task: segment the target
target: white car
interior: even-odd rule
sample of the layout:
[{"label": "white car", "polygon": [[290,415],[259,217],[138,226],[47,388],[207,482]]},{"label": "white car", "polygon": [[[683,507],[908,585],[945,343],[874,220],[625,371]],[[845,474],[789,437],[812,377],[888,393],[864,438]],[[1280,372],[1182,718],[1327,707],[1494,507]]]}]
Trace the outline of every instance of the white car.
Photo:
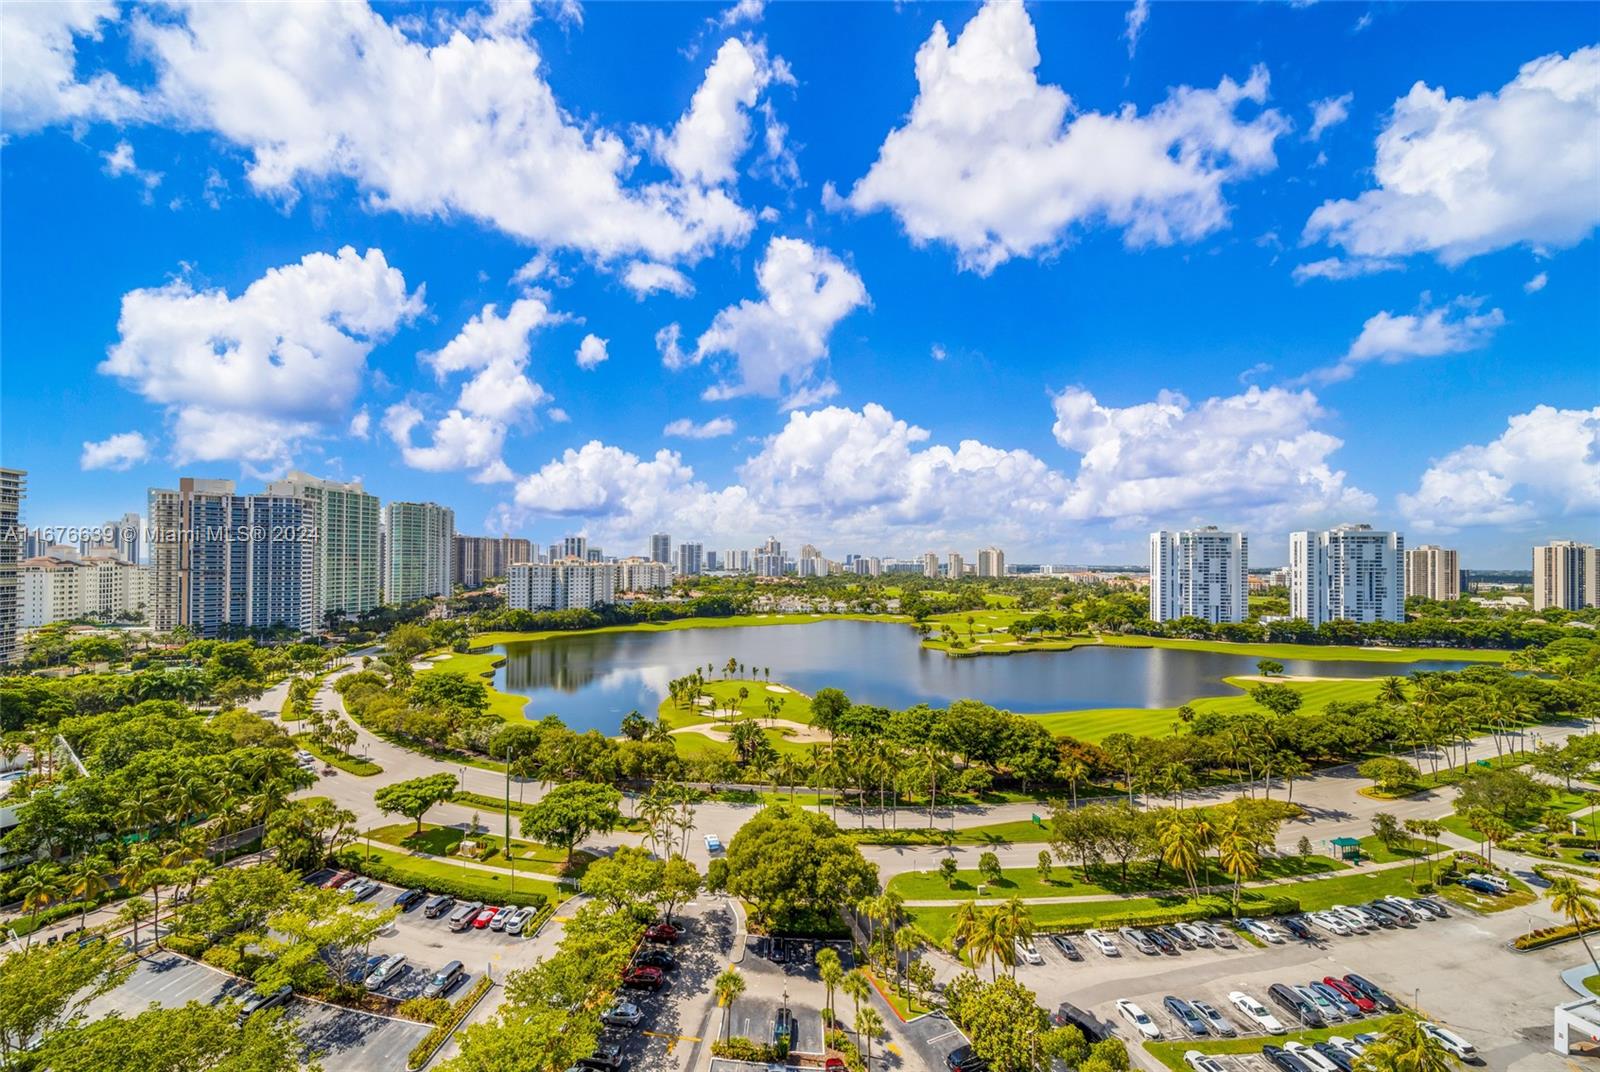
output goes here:
[{"label": "white car", "polygon": [[1263,1004],[1244,992],[1236,991],[1228,995],[1230,1001],[1249,1021],[1268,1034],[1281,1035],[1288,1033],[1286,1028]]},{"label": "white car", "polygon": [[1044,965],[1044,959],[1031,940],[1025,940],[1021,938],[1016,938],[1014,944],[1017,956],[1029,965]]},{"label": "white car", "polygon": [[528,923],[535,914],[535,909],[524,906],[515,909],[506,920],[504,928],[506,933],[514,936],[522,934]]},{"label": "white car", "polygon": [[708,852],[714,855],[723,852],[723,847],[717,835],[711,834],[705,834],[704,841]]},{"label": "white car", "polygon": [[639,1007],[633,1004],[619,1001],[614,1003],[602,1013],[601,1019],[606,1023],[615,1026],[636,1026],[642,1022],[643,1015]]},{"label": "white car", "polygon": [[1286,1042],[1283,1049],[1317,1072],[1339,1072],[1338,1066],[1332,1061],[1321,1053],[1302,1043],[1296,1042]]},{"label": "white car", "polygon": [[1410,912],[1421,919],[1427,921],[1431,921],[1437,918],[1432,912],[1418,901],[1392,894],[1384,897],[1383,901],[1394,904]]},{"label": "white car", "polygon": [[1332,905],[1329,911],[1345,920],[1355,933],[1364,933],[1380,929],[1380,924],[1362,909],[1354,907],[1341,905]]},{"label": "white car", "polygon": [[1320,911],[1311,913],[1306,917],[1321,928],[1339,936],[1348,936],[1352,934],[1352,930],[1346,921],[1331,912]]},{"label": "white car", "polygon": [[1472,1044],[1462,1037],[1447,1029],[1431,1022],[1421,1022],[1421,1030],[1446,1050],[1464,1061],[1475,1062],[1478,1055]]},{"label": "white car", "polygon": [[1365,1051],[1365,1047],[1358,1042],[1335,1035],[1328,1038],[1327,1042],[1352,1059]]},{"label": "white car", "polygon": [[1316,1009],[1326,1023],[1331,1024],[1345,1020],[1344,1012],[1326,997],[1318,993],[1308,986],[1293,986],[1291,989]]},{"label": "white car", "polygon": [[1231,949],[1236,948],[1236,942],[1232,933],[1225,927],[1216,923],[1196,924],[1209,932],[1215,945],[1219,948],[1226,948]]},{"label": "white car", "polygon": [[1185,1062],[1193,1072],[1225,1072],[1224,1067],[1215,1059],[1196,1050],[1191,1050],[1184,1053],[1183,1058]]},{"label": "white car", "polygon": [[1239,921],[1245,930],[1259,939],[1270,944],[1283,944],[1285,940],[1283,934],[1268,924],[1258,920],[1246,918]]},{"label": "white car", "polygon": [[1084,932],[1084,938],[1103,955],[1109,957],[1120,957],[1120,949],[1115,941],[1104,932],[1097,929],[1092,929]]},{"label": "white car", "polygon": [[1163,1037],[1160,1029],[1152,1019],[1134,1002],[1120,998],[1115,1004],[1117,1011],[1145,1040],[1159,1040]]},{"label": "white car", "polygon": [[1175,928],[1197,947],[1210,947],[1214,944],[1212,936],[1209,930],[1199,925],[1191,923],[1177,923]]}]

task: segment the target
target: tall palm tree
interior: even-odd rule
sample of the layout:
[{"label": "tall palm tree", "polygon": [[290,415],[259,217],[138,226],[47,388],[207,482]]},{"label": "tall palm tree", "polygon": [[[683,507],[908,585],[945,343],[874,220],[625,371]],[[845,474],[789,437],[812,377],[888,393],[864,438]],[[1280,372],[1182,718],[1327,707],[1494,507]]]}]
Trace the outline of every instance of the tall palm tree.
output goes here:
[{"label": "tall palm tree", "polygon": [[1001,918],[1005,932],[1010,941],[1008,945],[1009,956],[1009,965],[1014,977],[1017,957],[1014,943],[1020,940],[1025,942],[1031,939],[1036,930],[1030,910],[1020,897],[1014,896],[994,911]]},{"label": "tall palm tree", "polygon": [[774,767],[774,776],[788,789],[790,803],[794,804],[794,786],[802,777],[802,770],[799,762],[792,754],[786,753],[780,756]]},{"label": "tall palm tree", "polygon": [[1600,973],[1600,960],[1596,960],[1595,954],[1587,939],[1586,928],[1593,925],[1600,917],[1600,901],[1571,877],[1563,876],[1552,881],[1549,891],[1552,910],[1564,915],[1575,928],[1597,972]]},{"label": "tall palm tree", "polygon": [[1421,1020],[1411,1017],[1398,1017],[1376,1043],[1370,1046],[1355,1060],[1354,1068],[1359,1072],[1451,1072],[1461,1066],[1459,1061],[1421,1028]]},{"label": "tall palm tree", "polygon": [[735,968],[730,966],[715,978],[713,987],[718,1003],[723,1009],[723,1037],[727,1038],[730,1021],[732,1002],[744,992],[746,984],[742,974]]},{"label": "tall palm tree", "polygon": [[830,1028],[836,1019],[834,1011],[834,994],[844,978],[845,974],[840,956],[833,948],[825,946],[818,951],[815,959],[818,969],[820,979],[826,990],[826,1010]]},{"label": "tall palm tree", "polygon": [[154,911],[157,940],[159,945],[159,888],[165,877],[160,870],[162,860],[161,853],[154,845],[147,841],[132,847],[124,857],[119,872],[120,884],[134,897],[151,888],[154,895]]},{"label": "tall palm tree", "polygon": [[976,928],[967,946],[975,968],[980,968],[987,961],[991,968],[991,981],[997,977],[997,967],[999,963],[1012,964],[1015,958],[1011,935],[1004,915],[1000,906],[979,911]]},{"label": "tall palm tree", "polygon": [[853,968],[845,974],[840,984],[841,991],[853,1000],[855,1021],[859,1022],[861,1011],[862,1002],[868,1000],[871,992],[871,986],[865,975],[858,969]]},{"label": "tall palm tree", "polygon": [[90,901],[108,889],[110,884],[106,875],[109,865],[104,858],[96,856],[80,859],[67,873],[67,891],[81,902],[80,915],[80,928],[86,924],[86,916]]},{"label": "tall palm tree", "polygon": [[1254,877],[1259,871],[1259,860],[1248,833],[1234,814],[1230,813],[1220,822],[1217,837],[1219,861],[1223,869],[1234,881],[1233,907],[1237,910],[1241,895],[1243,881]]},{"label": "tall palm tree", "polygon": [[895,931],[892,942],[896,956],[897,973],[900,977],[902,993],[907,991],[908,970],[910,962],[926,942],[926,936],[917,926],[904,926]]},{"label": "tall palm tree", "polygon": [[52,863],[44,862],[30,867],[15,887],[16,892],[21,894],[23,907],[30,915],[30,919],[34,925],[30,927],[29,940],[31,944],[32,933],[37,927],[37,918],[40,912],[65,894],[67,887],[67,880],[60,867]]},{"label": "tall palm tree", "polygon": [[1059,778],[1068,782],[1072,807],[1077,808],[1077,799],[1076,790],[1078,782],[1087,776],[1089,768],[1082,759],[1071,759],[1062,763],[1058,768],[1057,774]]},{"label": "tall palm tree", "polygon": [[1201,853],[1198,838],[1193,825],[1179,812],[1175,811],[1158,819],[1156,830],[1157,838],[1162,861],[1185,875],[1189,883],[1193,900],[1198,900],[1198,888],[1196,878]]},{"label": "tall palm tree", "polygon": [[966,900],[958,903],[952,917],[951,948],[957,951],[970,944],[977,932],[979,925],[979,911],[974,901]]},{"label": "tall palm tree", "polygon": [[925,741],[916,747],[911,754],[909,764],[910,772],[919,785],[926,785],[929,791],[928,826],[930,830],[934,828],[934,816],[937,800],[937,792],[940,778],[949,772],[950,767],[948,757],[944,751],[931,741]]},{"label": "tall palm tree", "polygon": [[858,1039],[865,1041],[865,1056],[866,1067],[870,1070],[872,1059],[872,1043],[874,1038],[883,1032],[884,1027],[882,1017],[871,1007],[858,1011],[854,1019],[854,1024]]}]

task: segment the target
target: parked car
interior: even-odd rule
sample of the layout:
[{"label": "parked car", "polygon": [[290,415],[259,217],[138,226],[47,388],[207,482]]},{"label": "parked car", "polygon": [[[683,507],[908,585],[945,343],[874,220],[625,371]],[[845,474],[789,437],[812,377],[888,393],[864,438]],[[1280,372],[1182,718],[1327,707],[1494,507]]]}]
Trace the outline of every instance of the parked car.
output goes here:
[{"label": "parked car", "polygon": [[1344,980],[1330,976],[1324,978],[1323,983],[1340,994],[1363,1014],[1372,1013],[1376,1007],[1375,1002],[1363,992]]},{"label": "parked car", "polygon": [[976,1054],[970,1045],[963,1045],[948,1053],[945,1058],[946,1069],[950,1072],[987,1072],[988,1062]]},{"label": "parked car", "polygon": [[1352,1059],[1364,1052],[1365,1046],[1356,1041],[1338,1036],[1330,1036],[1327,1041],[1328,1045],[1338,1049],[1348,1057]]},{"label": "parked car", "polygon": [[626,1066],[620,1045],[608,1042],[601,1042],[596,1045],[595,1051],[589,1056],[578,1060],[577,1067],[581,1069],[597,1069],[603,1072],[618,1072]]},{"label": "parked car", "polygon": [[1187,1002],[1175,996],[1168,995],[1162,1002],[1169,1013],[1190,1036],[1203,1037],[1209,1033],[1206,1023]]},{"label": "parked car", "polygon": [[1382,899],[1386,902],[1397,905],[1409,911],[1417,918],[1426,921],[1431,921],[1439,918],[1418,899],[1407,898],[1391,894]]},{"label": "parked car", "polygon": [[501,910],[499,906],[488,905],[481,908],[473,919],[472,924],[473,929],[486,929]]},{"label": "parked car", "polygon": [[637,1005],[628,1002],[616,1001],[601,1014],[602,1021],[609,1025],[630,1027],[639,1025],[643,1019],[643,1013]]},{"label": "parked car", "polygon": [[1269,999],[1307,1028],[1320,1028],[1326,1026],[1326,1022],[1313,1003],[1304,998],[1290,986],[1282,983],[1273,983],[1268,990]]},{"label": "parked car", "polygon": [[1369,921],[1369,930],[1379,927],[1386,929],[1396,929],[1400,924],[1400,920],[1396,915],[1390,912],[1378,910],[1371,905],[1353,906],[1353,910],[1362,913]]},{"label": "parked car", "polygon": [[1014,939],[1013,943],[1017,956],[1026,963],[1030,965],[1044,965],[1044,959],[1032,941],[1019,938]]},{"label": "parked car", "polygon": [[1120,957],[1120,949],[1114,939],[1106,933],[1097,929],[1092,929],[1084,932],[1084,938],[1103,955],[1109,957]]},{"label": "parked car", "polygon": [[1186,1065],[1194,1072],[1225,1072],[1224,1067],[1215,1059],[1196,1050],[1192,1050],[1184,1052],[1183,1059]]},{"label": "parked car", "polygon": [[428,897],[427,891],[419,888],[411,888],[403,891],[396,895],[393,903],[404,911],[408,911],[416,905],[425,901]]},{"label": "parked car", "polygon": [[786,1007],[780,1007],[774,1015],[772,1037],[772,1045],[786,1051],[792,1044],[795,1033],[795,1024],[793,1012]]},{"label": "parked car", "polygon": [[1251,918],[1246,918],[1239,921],[1240,926],[1246,931],[1262,941],[1272,944],[1283,944],[1285,939],[1282,933],[1270,925],[1262,921]]},{"label": "parked car", "polygon": [[238,1021],[241,1025],[251,1016],[258,1012],[287,1003],[292,995],[292,987],[288,984],[284,984],[277,989],[267,992],[254,991],[242,1001],[238,1015]]},{"label": "parked car", "polygon": [[1600,851],[1587,850],[1579,853],[1579,859],[1586,862],[1600,862]]},{"label": "parked car", "polygon": [[1262,1056],[1283,1072],[1313,1072],[1299,1058],[1282,1048],[1272,1045],[1266,1045],[1262,1051]]},{"label": "parked car", "polygon": [[1450,916],[1450,909],[1441,899],[1430,897],[1419,897],[1414,899],[1417,903],[1438,918],[1442,919]]},{"label": "parked car", "polygon": [[1364,913],[1352,907],[1341,905],[1332,905],[1328,911],[1344,920],[1354,933],[1361,934],[1376,928],[1373,920]]},{"label": "parked car", "polygon": [[1415,925],[1415,917],[1408,909],[1380,900],[1375,900],[1363,906],[1365,910],[1379,917],[1380,923],[1385,916],[1397,926],[1409,927]]},{"label": "parked car", "polygon": [[1170,925],[1165,925],[1154,929],[1160,934],[1164,936],[1176,945],[1178,949],[1188,951],[1196,948],[1195,944],[1180,928]]},{"label": "parked car", "polygon": [[1067,1002],[1062,1002],[1051,1016],[1052,1022],[1057,1027],[1076,1026],[1088,1041],[1092,1043],[1104,1040],[1112,1035],[1112,1026],[1100,1021],[1093,1015]]},{"label": "parked car", "polygon": [[1210,934],[1214,943],[1217,947],[1231,949],[1236,948],[1236,941],[1230,930],[1218,923],[1196,924],[1207,930]]},{"label": "parked car", "polygon": [[474,901],[458,905],[451,914],[449,918],[450,929],[454,931],[463,931],[472,926],[475,919],[484,906],[482,902]]},{"label": "parked car", "polygon": [[1233,991],[1228,996],[1230,1002],[1245,1016],[1246,1020],[1268,1034],[1279,1035],[1286,1034],[1287,1028],[1270,1012],[1268,1008],[1248,994],[1241,991]]},{"label": "parked car", "polygon": [[1197,947],[1205,948],[1213,946],[1214,942],[1209,930],[1202,925],[1191,923],[1181,923],[1176,925],[1176,929],[1186,937],[1191,943]]},{"label": "parked car", "polygon": [[663,949],[655,948],[650,948],[642,951],[634,959],[635,965],[653,967],[666,971],[675,970],[678,965],[677,959],[670,953]]},{"label": "parked car", "polygon": [[1149,941],[1153,942],[1161,953],[1171,956],[1179,955],[1178,946],[1166,935],[1160,929],[1151,929],[1144,932]]},{"label": "parked car", "polygon": [[1188,1003],[1205,1022],[1209,1033],[1220,1038],[1231,1038],[1236,1036],[1237,1032],[1233,1024],[1217,1009],[1204,1001],[1192,1000]]},{"label": "parked car", "polygon": [[424,998],[438,998],[445,997],[466,978],[463,965],[459,960],[452,960],[441,968],[432,976],[422,992]]},{"label": "parked car", "polygon": [[500,931],[504,930],[508,920],[515,910],[513,906],[501,906],[495,911],[489,922],[489,929]]},{"label": "parked car", "polygon": [[632,967],[625,972],[621,984],[626,988],[658,990],[664,982],[664,975],[659,969],[651,967]]},{"label": "parked car", "polygon": [[402,954],[395,954],[387,957],[366,979],[366,988],[370,991],[378,991],[408,971],[406,956]]},{"label": "parked car", "polygon": [[1306,941],[1315,940],[1315,933],[1309,925],[1298,917],[1286,917],[1280,921],[1282,925],[1294,937],[1299,940]]},{"label": "parked car", "polygon": [[1051,935],[1050,939],[1057,949],[1070,961],[1082,961],[1082,954],[1067,935]]},{"label": "parked car", "polygon": [[1119,929],[1120,936],[1140,952],[1147,955],[1154,956],[1160,956],[1160,948],[1145,932],[1137,928],[1125,926]]},{"label": "parked car", "polygon": [[1316,925],[1333,934],[1340,936],[1348,936],[1353,932],[1347,922],[1331,912],[1314,912],[1309,914],[1307,918]]},{"label": "parked car", "polygon": [[355,872],[347,870],[341,870],[336,872],[323,883],[323,888],[330,889],[335,889],[339,888],[357,877]]},{"label": "parked car", "polygon": [[522,934],[536,913],[534,908],[523,906],[514,909],[505,921],[504,928],[505,933],[515,936]]},{"label": "parked car", "polygon": [[1313,1044],[1311,1048],[1333,1065],[1337,1072],[1353,1072],[1354,1060],[1352,1056],[1334,1044],[1330,1040]]},{"label": "parked car", "polygon": [[717,854],[723,852],[723,847],[717,835],[713,834],[705,834],[704,841],[708,852],[712,854]]},{"label": "parked car", "polygon": [[1501,896],[1505,891],[1481,875],[1471,875],[1458,882],[1462,887],[1491,896]]},{"label": "parked car", "polygon": [[1143,1038],[1149,1040],[1160,1040],[1163,1036],[1159,1027],[1138,1004],[1126,999],[1120,999],[1114,1004],[1118,1013]]},{"label": "parked car", "polygon": [[1345,981],[1372,1001],[1377,1007],[1385,1012],[1393,1012],[1399,1007],[1396,1001],[1374,983],[1357,974],[1349,973],[1343,977]]},{"label": "parked car", "polygon": [[1420,1026],[1422,1031],[1450,1053],[1464,1061],[1471,1063],[1478,1063],[1478,1054],[1472,1044],[1459,1035],[1435,1023],[1424,1021]]},{"label": "parked car", "polygon": [[1298,1059],[1316,1072],[1339,1072],[1338,1068],[1334,1063],[1311,1047],[1299,1042],[1287,1042],[1284,1047],[1285,1051],[1292,1054]]},{"label": "parked car", "polygon": [[1330,1024],[1343,1021],[1345,1018],[1340,1008],[1328,998],[1316,992],[1310,985],[1305,986],[1291,986],[1290,988],[1305,1001],[1311,1004],[1325,1023]]},{"label": "parked car", "polygon": [[423,913],[426,918],[437,918],[448,912],[455,905],[455,898],[449,895],[439,894],[429,899],[424,906]]},{"label": "parked car", "polygon": [[647,928],[644,934],[646,941],[670,944],[676,943],[680,934],[679,929],[671,924],[663,923],[657,923]]},{"label": "parked car", "polygon": [[1342,1019],[1351,1020],[1359,1019],[1363,1014],[1362,1010],[1339,990],[1322,981],[1313,981],[1308,984],[1308,988],[1335,1007]]}]

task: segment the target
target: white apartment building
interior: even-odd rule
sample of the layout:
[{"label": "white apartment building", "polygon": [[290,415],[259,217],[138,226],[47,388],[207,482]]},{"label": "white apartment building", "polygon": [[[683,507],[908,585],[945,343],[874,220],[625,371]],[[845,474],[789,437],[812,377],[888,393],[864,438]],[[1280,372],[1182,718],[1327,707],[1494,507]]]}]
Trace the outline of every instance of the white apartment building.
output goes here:
[{"label": "white apartment building", "polygon": [[936,580],[940,574],[940,566],[938,557],[936,553],[929,551],[921,555],[921,570],[923,577]]},{"label": "white apartment building", "polygon": [[670,588],[673,581],[672,568],[666,563],[643,557],[630,557],[616,564],[617,574],[617,590],[621,592],[657,592]]},{"label": "white apartment building", "polygon": [[698,575],[702,572],[703,564],[703,543],[686,541],[679,544],[677,550],[677,560],[676,571],[679,576],[691,576]]},{"label": "white apartment building", "polygon": [[1569,540],[1559,540],[1533,548],[1533,610],[1540,611],[1551,608],[1573,610],[1600,604],[1600,550],[1591,545]]},{"label": "white apartment building", "polygon": [[451,593],[453,584],[454,533],[454,510],[432,503],[392,502],[384,510],[384,570],[383,599],[389,603],[403,603]]},{"label": "white apartment building", "polygon": [[947,556],[947,576],[951,579],[959,579],[965,575],[965,566],[963,557],[958,552],[949,552]]},{"label": "white apartment building", "polygon": [[511,566],[507,583],[507,603],[509,608],[524,610],[551,610],[588,609],[615,602],[619,566],[609,563],[590,563],[573,556],[546,564],[515,564]]},{"label": "white apartment building", "polygon": [[782,577],[787,571],[787,561],[781,553],[758,551],[752,556],[755,574],[759,577]]},{"label": "white apartment building", "polygon": [[1171,532],[1163,530],[1150,535],[1150,619],[1160,622],[1195,616],[1213,624],[1244,621],[1248,614],[1248,541],[1243,533],[1222,531],[1210,525],[1201,529]]},{"label": "white apartment building", "polygon": [[57,622],[89,617],[109,620],[124,615],[138,615],[146,612],[150,597],[150,570],[122,560],[113,552],[92,555],[80,561],[43,556],[24,560],[19,568],[19,628],[30,629]]},{"label": "white apartment building", "polygon": [[313,558],[316,621],[323,623],[329,611],[353,618],[379,605],[381,593],[379,560],[381,508],[378,497],[365,492],[360,481],[345,483],[319,478],[293,470],[282,480],[267,484],[267,494],[299,497],[308,503],[308,521],[315,539]]},{"label": "white apartment building", "polygon": [[752,568],[752,553],[748,550],[731,549],[723,551],[720,560],[722,569],[731,572],[750,572]]},{"label": "white apartment building", "polygon": [[1405,551],[1405,592],[1408,597],[1418,597],[1441,601],[1452,601],[1460,598],[1460,576],[1458,551],[1433,545],[1422,545]]},{"label": "white apartment building", "polygon": [[0,467],[0,665],[14,661],[21,653],[17,642],[18,626],[18,566],[24,540],[20,521],[21,503],[25,494],[26,471]]},{"label": "white apartment building", "polygon": [[996,547],[991,546],[979,550],[977,557],[977,576],[982,577],[1005,577],[1005,557],[1003,551]]},{"label": "white apartment building", "polygon": [[1379,621],[1403,621],[1405,596],[1404,539],[1400,533],[1374,530],[1368,525],[1345,524],[1322,532],[1308,531],[1290,532],[1290,616],[1306,620],[1315,627],[1329,621],[1346,620],[1364,623]]}]

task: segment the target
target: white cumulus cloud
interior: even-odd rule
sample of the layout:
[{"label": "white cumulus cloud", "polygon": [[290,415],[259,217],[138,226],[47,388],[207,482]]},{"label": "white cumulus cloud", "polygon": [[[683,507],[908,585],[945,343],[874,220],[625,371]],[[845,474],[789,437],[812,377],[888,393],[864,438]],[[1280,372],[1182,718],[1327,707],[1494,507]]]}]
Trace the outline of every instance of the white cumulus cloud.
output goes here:
[{"label": "white cumulus cloud", "polygon": [[1353,99],[1353,93],[1346,93],[1339,96],[1320,99],[1312,103],[1313,122],[1306,136],[1313,141],[1319,140],[1325,131],[1346,121],[1349,114],[1349,107]]},{"label": "white cumulus cloud", "polygon": [[[1022,3],[991,0],[964,27],[954,45],[941,22],[915,57],[919,92],[906,123],[886,136],[876,161],[844,202],[859,212],[889,208],[915,243],[943,242],[955,247],[963,267],[986,273],[1008,259],[1048,253],[1068,238],[1073,226],[1103,225],[1121,230],[1128,246],[1193,241],[1227,225],[1229,209],[1222,190],[1226,184],[1277,166],[1273,143],[1289,126],[1278,112],[1264,108],[1269,78],[1258,66],[1242,85],[1225,76],[1215,89],[1178,88],[1145,115],[1129,104],[1112,114],[1080,110],[1060,87],[1039,83],[1035,72],[1040,60],[1034,27]],[[1247,121],[1236,114],[1248,103],[1259,110]]]},{"label": "white cumulus cloud", "polygon": [[698,424],[689,418],[679,418],[668,423],[663,429],[663,436],[696,439],[709,439],[731,435],[736,429],[736,423],[729,417],[717,417]]},{"label": "white cumulus cloud", "polygon": [[763,46],[730,38],[720,47],[690,105],[670,134],[657,135],[657,151],[682,181],[711,185],[730,183],[736,178],[736,162],[750,145],[750,114],[765,89],[774,82],[793,84],[793,78],[783,61],[769,59]]},{"label": "white cumulus cloud", "polygon": [[1600,512],[1600,409],[1560,409],[1541,404],[1528,412],[1511,416],[1503,433],[1488,444],[1464,446],[1434,461],[1421,477],[1416,492],[1399,496],[1399,508],[1412,524],[1428,530],[1449,531],[1472,526],[1510,526],[1562,517],[1593,516]]},{"label": "white cumulus cloud", "polygon": [[0,92],[0,127],[7,137],[23,134],[57,122],[84,120],[118,120],[139,116],[148,109],[144,99],[109,73],[99,73],[84,81],[77,74],[79,44],[100,40],[107,25],[119,21],[123,9],[112,0],[52,0],[48,2],[0,4]]},{"label": "white cumulus cloud", "polygon": [[113,435],[102,441],[83,441],[79,467],[84,470],[108,469],[116,471],[124,471],[149,459],[150,451],[149,443],[141,432],[133,431]]},{"label": "white cumulus cloud", "polygon": [[607,345],[607,341],[591,333],[585,335],[576,352],[575,359],[579,367],[590,371],[609,358]]},{"label": "white cumulus cloud", "polygon": [[1353,199],[1326,201],[1311,214],[1304,238],[1337,245],[1357,257],[1388,257],[1427,252],[1451,266],[1479,254],[1511,246],[1568,247],[1586,238],[1600,221],[1600,198],[1595,195],[1596,175],[1600,173],[1600,46],[1589,46],[1565,56],[1553,53],[1525,64],[1514,79],[1499,90],[1471,98],[1447,96],[1445,90],[1418,82],[1395,105],[1377,140],[1373,173],[1378,185]]},{"label": "white cumulus cloud", "polygon": [[1544,272],[1539,272],[1527,281],[1523,286],[1524,292],[1529,294],[1536,293],[1544,289],[1548,282],[1548,274]]},{"label": "white cumulus cloud", "polygon": [[656,291],[664,291],[680,297],[687,297],[694,293],[693,284],[683,273],[667,265],[652,262],[634,261],[628,266],[623,275],[623,282],[634,293],[635,297],[641,299]]},{"label": "white cumulus cloud", "polygon": [[670,325],[657,333],[656,343],[669,369],[697,364],[719,354],[732,357],[737,377],[726,378],[706,391],[707,398],[720,399],[743,395],[780,396],[815,398],[831,389],[831,384],[815,379],[818,367],[828,355],[828,340],[835,326],[854,309],[867,303],[868,295],[860,277],[829,251],[795,238],[773,237],[756,272],[761,297],[722,309],[699,337],[692,352],[682,351],[678,325]]},{"label": "white cumulus cloud", "polygon": [[298,442],[341,418],[362,385],[368,355],[374,346],[423,309],[422,291],[408,292],[403,276],[377,248],[360,255],[346,246],[334,254],[310,253],[298,263],[271,269],[234,298],[221,289],[197,291],[183,278],[158,288],[134,290],[123,296],[118,338],[99,368],[152,402],[164,406],[174,423],[175,462],[232,460],[279,468],[288,462]]},{"label": "white cumulus cloud", "polygon": [[1481,302],[1476,299],[1459,299],[1446,305],[1407,314],[1380,311],[1365,322],[1361,332],[1337,364],[1313,372],[1306,378],[1324,383],[1350,379],[1364,365],[1374,362],[1389,364],[1470,351],[1488,345],[1494,334],[1506,321],[1499,308],[1480,313]]}]

